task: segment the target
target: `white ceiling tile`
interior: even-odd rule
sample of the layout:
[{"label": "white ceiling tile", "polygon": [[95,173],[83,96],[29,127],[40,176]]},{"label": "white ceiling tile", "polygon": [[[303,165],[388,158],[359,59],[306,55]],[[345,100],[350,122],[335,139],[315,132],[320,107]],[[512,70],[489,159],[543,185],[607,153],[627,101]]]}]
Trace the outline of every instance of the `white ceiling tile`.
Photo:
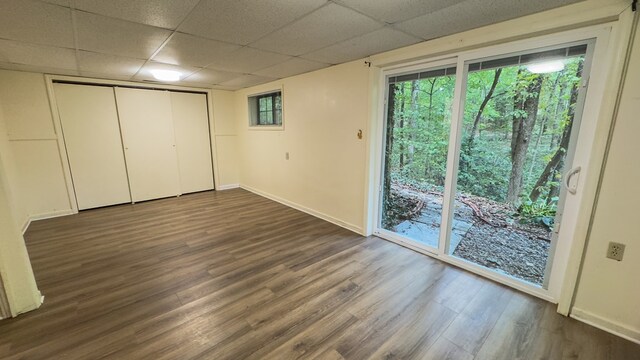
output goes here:
[{"label": "white ceiling tile", "polygon": [[101,79],[110,80],[116,80],[131,81],[131,76],[129,76],[125,74],[107,74],[99,72],[94,72],[82,71],[81,74],[82,77]]},{"label": "white ceiling tile", "polygon": [[246,47],[243,47],[226,55],[208,66],[208,68],[242,73],[251,73],[274,65],[285,61],[291,58],[290,56],[282,55]]},{"label": "white ceiling tile", "polygon": [[239,87],[232,87],[213,84],[199,83],[185,81],[181,81],[176,84],[178,85],[196,88],[209,89],[213,89],[226,90],[231,91],[239,89]]},{"label": "white ceiling tile", "polygon": [[496,23],[502,21],[535,13],[579,2],[586,1],[584,0],[542,0],[530,1],[522,0],[518,1],[508,0],[494,0],[485,7],[485,11],[475,16],[485,16],[490,17],[491,14],[495,14],[491,23]]},{"label": "white ceiling tile", "polygon": [[460,32],[530,14],[577,2],[582,0],[542,0],[532,1],[494,0],[490,1],[482,0],[468,0],[464,2],[451,6],[438,11],[396,24],[396,27],[427,40]]},{"label": "white ceiling tile", "polygon": [[214,86],[210,86],[214,89],[230,91],[233,91],[238,89],[238,87],[234,87],[219,85],[212,85]]},{"label": "white ceiling tile", "polygon": [[185,66],[180,66],[152,61],[144,65],[140,70],[134,77],[134,79],[141,80],[147,80],[156,81],[156,80],[151,73],[151,71],[156,69],[161,70],[169,70],[178,71],[181,75],[181,80],[184,80],[192,74],[200,70],[200,68]]},{"label": "white ceiling tile", "polygon": [[388,27],[385,28],[324,48],[302,56],[304,58],[320,61],[332,64],[337,64],[366,57],[371,55],[421,42],[421,39],[406,34]]},{"label": "white ceiling tile", "polygon": [[53,4],[66,7],[69,7],[70,0],[40,0],[42,1]]},{"label": "white ceiling tile", "polygon": [[40,73],[60,75],[66,75],[77,76],[80,74],[76,71],[78,70],[53,68],[50,67],[36,66],[21,64],[0,62],[0,69],[12,70],[19,71]]},{"label": "white ceiling tile", "polygon": [[359,0],[341,0],[340,2],[348,6],[375,18],[388,23],[393,23],[405,20],[442,9],[467,0],[405,0],[383,1]]},{"label": "white ceiling tile", "polygon": [[145,60],[130,58],[116,56],[84,51],[79,51],[78,54],[79,69],[83,75],[90,73],[94,74],[115,75],[123,77],[131,77],[138,71],[145,62]]},{"label": "white ceiling tile", "polygon": [[85,50],[109,54],[135,58],[145,59],[149,58],[170,35],[171,31],[149,26],[112,18],[96,15],[81,11],[76,11],[76,15],[78,38],[78,45],[80,49]]},{"label": "white ceiling tile", "polygon": [[332,3],[293,23],[251,44],[252,47],[297,56],[372,31],[382,27],[382,24],[350,9]]},{"label": "white ceiling tile", "polygon": [[153,59],[161,62],[179,65],[186,65],[203,67],[221,58],[226,54],[240,48],[240,46],[181,33],[175,33],[169,41]]},{"label": "white ceiling tile", "polygon": [[172,85],[176,85],[188,87],[197,88],[208,89],[212,88],[213,85],[202,83],[195,83],[184,81],[178,81],[180,82],[176,82],[172,83]]},{"label": "white ceiling tile", "polygon": [[0,38],[53,46],[70,48],[74,48],[73,29],[71,19],[71,13],[69,9],[47,3],[29,0],[2,0],[0,15]]},{"label": "white ceiling tile", "polygon": [[236,89],[248,87],[265,83],[276,80],[275,78],[253,75],[248,74],[225,82],[218,84],[232,89]]},{"label": "white ceiling tile", "polygon": [[76,63],[75,51],[71,49],[28,44],[14,41],[0,39],[0,55],[6,62],[27,65],[37,67],[41,67],[72,70],[77,70]]},{"label": "white ceiling tile", "polygon": [[245,0],[202,0],[179,28],[180,31],[209,38],[246,45],[325,4],[327,0],[275,0],[267,1]]},{"label": "white ceiling tile", "polygon": [[[182,81],[197,84],[216,84],[224,88],[239,88],[324,67],[328,64],[340,63],[412,44],[424,39],[431,39],[573,3],[580,0],[361,0],[200,0],[171,1],[167,0],[0,0],[0,64],[20,70],[64,74],[77,74],[76,64],[84,75],[91,74],[117,79],[131,77],[141,65],[163,45],[163,49],[138,74],[137,79],[152,79],[147,69],[154,67],[179,69],[190,79]],[[76,55],[71,16],[73,10],[76,20],[78,45],[81,50]],[[161,27],[176,28],[194,35],[176,33],[169,39],[172,32]],[[71,3],[80,10],[68,9]],[[383,27],[384,21],[395,25]],[[240,48],[231,42],[247,45]]]},{"label": "white ceiling tile", "polygon": [[293,58],[265,69],[255,72],[256,75],[266,76],[276,78],[283,78],[308,72],[324,68],[329,66],[329,64],[298,58]]},{"label": "white ceiling tile", "polygon": [[134,1],[130,0],[75,0],[75,7],[81,10],[149,25],[171,29],[175,29],[180,23],[189,13],[198,2],[198,0],[138,0]]},{"label": "white ceiling tile", "polygon": [[219,84],[226,81],[243,76],[243,74],[237,73],[227,72],[211,69],[203,69],[195,73],[184,79],[187,82],[199,83],[204,84]]}]

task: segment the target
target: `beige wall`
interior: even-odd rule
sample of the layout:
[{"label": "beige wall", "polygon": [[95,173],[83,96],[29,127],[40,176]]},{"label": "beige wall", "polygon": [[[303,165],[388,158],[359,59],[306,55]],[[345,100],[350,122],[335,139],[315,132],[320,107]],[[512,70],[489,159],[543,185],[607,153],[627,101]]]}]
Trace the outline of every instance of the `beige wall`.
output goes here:
[{"label": "beige wall", "polygon": [[14,216],[15,211],[18,204],[12,195],[11,184],[7,176],[12,170],[13,163],[12,152],[7,137],[3,111],[0,102],[0,276],[2,280],[13,316],[39,307],[41,303],[41,297],[36,285],[26,249],[25,244]]},{"label": "beige wall", "polygon": [[[15,220],[21,228],[31,219],[35,219],[68,214],[73,210],[69,198],[62,161],[58,148],[58,139],[51,113],[44,74],[0,70],[0,100],[4,105],[4,112],[6,124],[6,133],[15,159],[14,164],[7,172],[10,182],[16,185],[12,187],[12,194],[16,199]],[[213,101],[214,125],[211,130],[216,131],[215,140],[215,148],[218,158],[218,188],[238,184],[238,172],[234,116],[234,97],[233,92],[214,90]]]},{"label": "beige wall", "polygon": [[18,224],[22,227],[30,217],[42,217],[71,212],[71,206],[69,200],[60,156],[43,75],[41,74],[0,70],[0,101],[3,105],[8,140],[15,159],[15,168],[8,172],[9,180],[13,185],[12,192],[17,202],[15,217]]},{"label": "beige wall", "polygon": [[[321,217],[361,233],[364,225],[364,208],[366,153],[366,141],[357,137],[358,130],[366,130],[369,119],[369,79],[370,69],[360,60],[237,92],[236,103],[239,154],[241,167],[240,180],[242,186]],[[269,130],[249,128],[247,96],[253,94],[280,88],[284,88],[283,97],[284,130]],[[284,157],[288,151],[289,161]]]},{"label": "beige wall", "polygon": [[217,167],[218,173],[216,177],[219,182],[215,184],[217,189],[224,189],[230,187],[236,187],[239,182],[239,168],[237,152],[237,129],[235,125],[235,93],[228,91],[214,90],[212,95],[213,109],[213,123],[212,132],[215,131],[214,141],[218,162]]},{"label": "beige wall", "polygon": [[[579,317],[607,327],[640,341],[640,224],[639,219],[640,193],[637,188],[640,183],[640,166],[638,166],[640,123],[638,116],[640,108],[640,36],[636,31],[635,42],[610,148],[591,232],[588,244],[575,303],[574,314]],[[619,262],[605,258],[609,240],[626,244],[626,248],[623,261]]]},{"label": "beige wall", "polygon": [[[236,92],[236,104],[238,135],[238,151],[241,166],[240,183],[244,187],[359,232],[367,232],[366,212],[370,210],[368,200],[375,192],[367,186],[367,178],[376,175],[369,163],[378,155],[367,151],[370,145],[356,139],[355,134],[358,129],[365,129],[365,138],[373,132],[380,115],[375,113],[377,94],[375,87],[376,70],[365,68],[360,60]],[[613,323],[627,329],[639,329],[640,313],[637,309],[640,299],[637,279],[640,275],[640,253],[634,248],[638,232],[633,220],[633,203],[628,199],[640,200],[619,191],[618,198],[608,199],[608,208],[599,214],[600,230],[593,233],[601,239],[591,241],[576,305],[580,310],[594,314],[593,323],[614,332]],[[506,41],[553,33],[565,29],[617,20],[620,13],[629,8],[629,3],[615,0],[589,0],[574,5],[422,43],[371,57],[372,64],[382,66],[400,64],[419,59],[436,57],[454,51],[475,48]],[[261,131],[248,129],[247,95],[280,87],[284,88],[284,131]],[[618,135],[618,152],[611,155],[618,158],[619,168],[608,168],[607,173],[619,175],[612,182],[611,189],[621,189],[615,183],[624,183],[627,190],[640,180],[637,171],[626,169],[639,151],[632,139],[640,130],[637,122],[627,125],[623,135]],[[625,262],[608,264],[601,270],[607,232],[616,234],[628,245]],[[640,112],[637,93],[634,101],[635,113]],[[640,341],[640,335],[632,331],[629,336]],[[290,152],[290,160],[285,160],[285,152]],[[610,120],[602,117],[603,124]]]},{"label": "beige wall", "polygon": [[[213,105],[216,153],[218,158],[218,188],[239,183],[250,189],[359,232],[366,232],[367,181],[372,172],[368,165],[376,154],[369,153],[366,139],[370,136],[376,96],[372,83],[377,72],[357,61],[233,93],[214,90]],[[640,273],[640,247],[635,216],[639,198],[634,186],[640,181],[640,173],[634,158],[640,149],[636,138],[640,128],[634,116],[640,111],[638,79],[640,75],[640,51],[636,51],[624,96],[622,107],[616,128],[576,300],[574,313],[601,326],[639,339],[640,321],[640,288],[637,284]],[[30,215],[53,213],[70,209],[42,74],[0,71],[0,101],[3,105],[8,138],[0,148],[2,164],[0,180],[0,215],[2,239],[10,239],[12,244],[0,244],[0,272],[9,261],[18,261],[10,267],[20,269],[25,281],[7,282],[24,285],[11,289],[27,295],[17,296],[35,305],[35,284],[28,279],[30,274],[23,243],[7,223],[11,223],[11,209],[19,225]],[[372,57],[374,64],[385,65],[439,55],[447,52],[556,31],[562,28],[612,20],[629,4],[621,0],[588,0],[571,6],[439,39]],[[284,131],[248,130],[247,94],[284,87]],[[628,244],[624,261],[618,263],[604,258],[605,245],[611,238]],[[6,249],[20,257],[3,258]],[[361,141],[355,135],[360,128],[365,132]],[[15,161],[5,159],[11,152]],[[284,159],[287,151],[291,159]]]},{"label": "beige wall", "polygon": [[[21,232],[30,220],[72,213],[62,161],[58,147],[58,138],[51,113],[44,74],[35,73],[0,70],[0,175],[0,269],[14,315],[38,307],[40,303],[40,295],[36,288]],[[214,91],[213,101],[214,123],[212,130],[216,129],[215,148],[218,157],[219,183],[215,186],[233,185],[238,183],[238,168],[236,152],[236,132],[234,112],[234,93],[225,91]]]}]

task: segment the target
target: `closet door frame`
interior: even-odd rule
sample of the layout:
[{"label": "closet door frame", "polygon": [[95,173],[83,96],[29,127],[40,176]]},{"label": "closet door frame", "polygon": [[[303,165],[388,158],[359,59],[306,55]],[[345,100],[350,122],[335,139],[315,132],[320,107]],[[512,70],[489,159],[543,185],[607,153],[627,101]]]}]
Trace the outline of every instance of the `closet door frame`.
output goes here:
[{"label": "closet door frame", "polygon": [[[212,153],[212,145],[210,137],[210,127],[208,121],[202,118],[207,115],[206,113],[208,108],[206,94],[179,92],[174,91],[169,93],[172,111],[173,122],[176,153],[181,194],[186,194],[211,190],[215,188],[213,176]],[[198,104],[190,104],[185,108],[196,109],[197,114],[192,116],[183,116],[186,114],[178,112],[180,107],[176,105],[185,100],[185,96],[190,101],[196,102]],[[194,158],[201,156],[206,153],[208,154],[207,158],[201,157],[198,166],[188,166],[190,157],[185,155],[191,154]],[[181,136],[185,130],[187,133],[194,125],[192,124],[199,124],[198,132],[190,134],[195,137]],[[200,173],[191,173],[192,176],[185,176],[184,171],[190,169]],[[206,141],[201,135],[201,131],[209,134]],[[206,187],[199,183],[204,182],[206,178]],[[194,182],[199,184],[200,186],[194,186]],[[196,180],[188,181],[189,177]],[[204,94],[204,100],[200,97]],[[197,149],[198,145],[203,147]],[[184,144],[183,140],[189,143]],[[204,104],[204,109],[200,108]]]},{"label": "closet door frame", "polygon": [[149,84],[125,81],[108,80],[80,77],[57,75],[49,75],[44,75],[47,94],[49,99],[50,111],[52,116],[57,144],[69,201],[69,209],[61,212],[59,215],[74,214],[79,212],[76,196],[73,185],[65,140],[62,131],[61,120],[58,111],[58,107],[53,85],[55,82],[76,84],[79,85],[88,85],[114,87],[123,87],[136,88],[150,90],[162,90],[182,92],[201,93],[206,95],[207,99],[207,108],[209,131],[209,136],[213,171],[214,191],[219,185],[219,170],[215,139],[216,137],[212,98],[213,90],[209,89],[171,85],[159,84]]},{"label": "closet door frame", "polygon": [[[58,101],[58,112],[61,118],[62,128],[62,134],[64,138],[78,207],[82,210],[127,203],[131,203],[131,192],[122,141],[121,128],[118,119],[116,100],[113,88],[97,86],[56,83],[54,87]],[[92,154],[90,161],[86,156]]]}]

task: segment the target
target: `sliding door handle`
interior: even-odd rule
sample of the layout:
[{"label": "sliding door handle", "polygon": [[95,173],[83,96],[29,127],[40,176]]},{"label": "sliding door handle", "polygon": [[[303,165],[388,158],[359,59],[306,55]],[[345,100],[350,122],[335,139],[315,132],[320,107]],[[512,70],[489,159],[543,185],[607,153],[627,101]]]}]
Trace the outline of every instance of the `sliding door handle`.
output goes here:
[{"label": "sliding door handle", "polygon": [[568,192],[572,194],[576,194],[577,190],[577,182],[572,187],[571,182],[571,178],[572,180],[573,176],[581,172],[581,168],[582,167],[578,166],[566,172],[564,184]]}]

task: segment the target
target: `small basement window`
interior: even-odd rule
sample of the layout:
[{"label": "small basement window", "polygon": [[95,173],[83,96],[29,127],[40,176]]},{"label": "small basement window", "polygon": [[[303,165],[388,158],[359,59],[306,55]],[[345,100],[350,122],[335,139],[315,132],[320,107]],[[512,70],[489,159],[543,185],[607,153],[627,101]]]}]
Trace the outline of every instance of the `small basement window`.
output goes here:
[{"label": "small basement window", "polygon": [[278,128],[282,127],[283,122],[282,99],[282,94],[281,90],[271,92],[253,95],[248,97],[250,127],[273,127]]}]

